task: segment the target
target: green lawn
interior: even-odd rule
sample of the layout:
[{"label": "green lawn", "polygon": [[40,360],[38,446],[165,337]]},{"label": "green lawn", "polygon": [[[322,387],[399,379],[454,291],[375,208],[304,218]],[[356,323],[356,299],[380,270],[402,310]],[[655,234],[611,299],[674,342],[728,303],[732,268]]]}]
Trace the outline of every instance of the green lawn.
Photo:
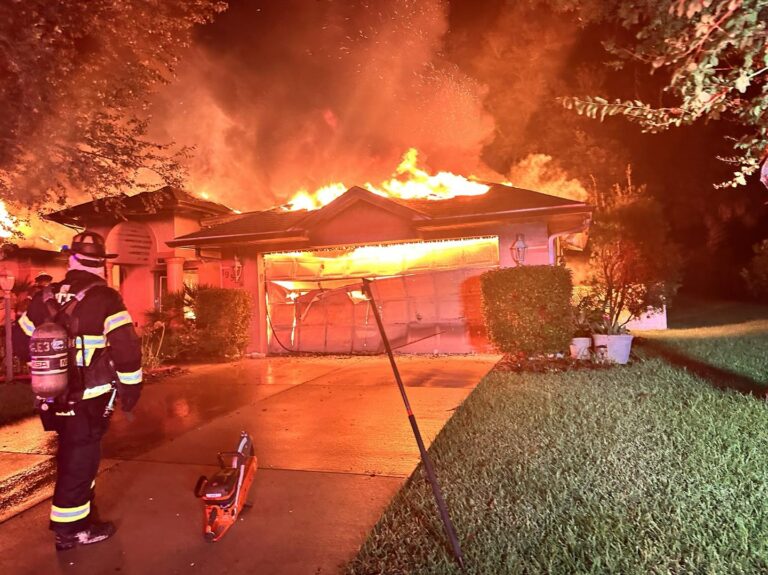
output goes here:
[{"label": "green lawn", "polygon": [[[477,387],[430,447],[464,550],[468,573],[571,574],[768,573],[768,407],[763,400],[712,388],[707,382],[656,357],[641,358],[626,367],[547,374],[492,373]],[[428,485],[418,469],[387,509],[355,559],[347,567],[348,574],[401,573],[459,573],[446,544]],[[744,352],[743,341],[734,353]],[[743,332],[728,332],[741,339]]]},{"label": "green lawn", "polygon": [[768,385],[768,322],[768,306],[754,305],[732,302],[709,302],[692,300],[684,301],[669,310],[669,329],[664,331],[644,332],[642,336],[673,351],[695,360],[750,378],[757,384]]}]

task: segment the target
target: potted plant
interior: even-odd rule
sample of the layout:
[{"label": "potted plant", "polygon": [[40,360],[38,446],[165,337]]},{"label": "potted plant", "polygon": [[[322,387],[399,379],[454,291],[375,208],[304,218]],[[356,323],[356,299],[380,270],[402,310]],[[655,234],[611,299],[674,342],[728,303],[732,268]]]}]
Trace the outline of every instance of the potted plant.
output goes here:
[{"label": "potted plant", "polygon": [[632,341],[634,336],[628,333],[624,326],[616,324],[611,322],[609,314],[603,314],[601,320],[593,325],[593,330],[592,339],[594,346],[596,358],[600,361],[608,361],[622,365],[628,362],[631,350]]},{"label": "potted plant", "polygon": [[583,299],[576,307],[574,311],[574,331],[569,348],[571,358],[579,360],[587,360],[591,358],[592,338],[592,331],[588,317],[588,311],[583,305]]},{"label": "potted plant", "polygon": [[615,185],[609,192],[595,195],[591,201],[595,207],[594,220],[590,233],[590,254],[587,285],[588,289],[586,307],[591,310],[593,336],[596,352],[605,351],[608,360],[618,363],[627,363],[633,337],[626,330],[626,324],[651,310],[661,310],[676,291],[680,265],[680,258],[676,247],[671,241],[661,205],[646,192],[645,186],[635,187],[628,169],[626,186]]}]

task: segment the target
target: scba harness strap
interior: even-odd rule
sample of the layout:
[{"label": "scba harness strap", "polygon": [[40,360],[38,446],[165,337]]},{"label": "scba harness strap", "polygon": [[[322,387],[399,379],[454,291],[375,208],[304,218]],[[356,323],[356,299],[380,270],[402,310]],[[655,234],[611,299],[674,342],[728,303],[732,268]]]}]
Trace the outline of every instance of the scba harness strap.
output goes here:
[{"label": "scba harness strap", "polygon": [[67,285],[60,286],[59,295],[63,295],[66,301],[59,301],[51,287],[44,288],[42,297],[47,313],[46,321],[35,330],[30,341],[32,386],[34,391],[43,399],[51,399],[56,395],[64,395],[59,399],[72,400],[77,398],[72,396],[73,389],[69,378],[73,371],[77,373],[77,393],[85,390],[85,382],[84,371],[87,357],[86,336],[78,336],[78,318],[73,314],[78,305],[92,288],[106,283],[102,280],[98,279],[87,284],[74,294],[69,294]]}]

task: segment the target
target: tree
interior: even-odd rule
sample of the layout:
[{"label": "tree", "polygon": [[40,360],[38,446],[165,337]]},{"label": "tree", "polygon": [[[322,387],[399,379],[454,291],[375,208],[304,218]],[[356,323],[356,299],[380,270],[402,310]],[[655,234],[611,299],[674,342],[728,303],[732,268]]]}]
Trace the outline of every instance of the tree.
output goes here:
[{"label": "tree", "polygon": [[639,317],[650,309],[659,310],[671,299],[677,288],[681,259],[676,246],[670,241],[667,224],[660,204],[648,194],[645,186],[634,186],[628,169],[626,186],[615,185],[610,192],[597,192],[590,202],[595,206],[594,222],[590,230],[590,258],[587,284],[590,289],[580,307],[586,308],[596,316],[596,329],[605,333],[620,333],[628,322]]},{"label": "tree", "polygon": [[150,96],[157,87],[170,81],[184,48],[190,44],[193,26],[211,21],[215,14],[224,10],[227,3],[217,0],[11,0],[0,3],[0,192],[0,198],[35,208],[53,200],[62,205],[73,191],[86,191],[96,198],[155,187],[160,183],[179,185],[184,174],[179,161],[187,150],[176,149],[171,142],[152,142],[146,137],[151,115]]},{"label": "tree", "polygon": [[768,0],[636,0],[616,3],[613,14],[631,34],[631,42],[607,42],[604,47],[617,58],[611,63],[618,69],[632,62],[662,77],[663,91],[658,105],[635,99],[609,99],[603,96],[567,97],[561,99],[562,103],[580,114],[602,120],[608,116],[621,115],[642,126],[644,131],[655,132],[704,120],[723,120],[737,124],[741,133],[733,139],[734,155],[721,158],[737,167],[727,185],[744,185],[748,176],[756,173],[768,152]]},{"label": "tree", "polygon": [[748,265],[742,269],[741,274],[747,288],[753,297],[762,302],[768,302],[768,239],[767,239],[753,246],[754,255]]}]

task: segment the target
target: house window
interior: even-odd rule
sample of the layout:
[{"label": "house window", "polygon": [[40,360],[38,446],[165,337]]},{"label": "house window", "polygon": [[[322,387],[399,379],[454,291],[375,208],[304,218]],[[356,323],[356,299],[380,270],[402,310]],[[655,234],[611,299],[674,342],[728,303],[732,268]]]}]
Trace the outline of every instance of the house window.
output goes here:
[{"label": "house window", "polygon": [[155,309],[161,312],[162,308],[162,304],[164,297],[167,293],[167,276],[163,274],[156,274],[155,276],[154,297]]},{"label": "house window", "polygon": [[[167,275],[164,273],[159,273],[155,275],[155,294],[154,301],[156,310],[161,311],[163,300],[168,293]],[[196,269],[183,270],[183,284],[187,287],[196,287],[199,282],[199,277]]]},{"label": "house window", "polygon": [[555,244],[556,264],[560,266],[566,266],[565,247],[565,243],[562,237],[559,236],[555,238]]},{"label": "house window", "polygon": [[117,290],[121,292],[121,287],[125,281],[127,273],[127,271],[125,267],[118,264],[112,264],[110,272],[111,276],[110,279],[112,287]]},{"label": "house window", "polygon": [[197,269],[192,269],[188,270],[184,270],[183,275],[183,282],[185,286],[192,287],[196,287],[199,282],[199,277]]}]

